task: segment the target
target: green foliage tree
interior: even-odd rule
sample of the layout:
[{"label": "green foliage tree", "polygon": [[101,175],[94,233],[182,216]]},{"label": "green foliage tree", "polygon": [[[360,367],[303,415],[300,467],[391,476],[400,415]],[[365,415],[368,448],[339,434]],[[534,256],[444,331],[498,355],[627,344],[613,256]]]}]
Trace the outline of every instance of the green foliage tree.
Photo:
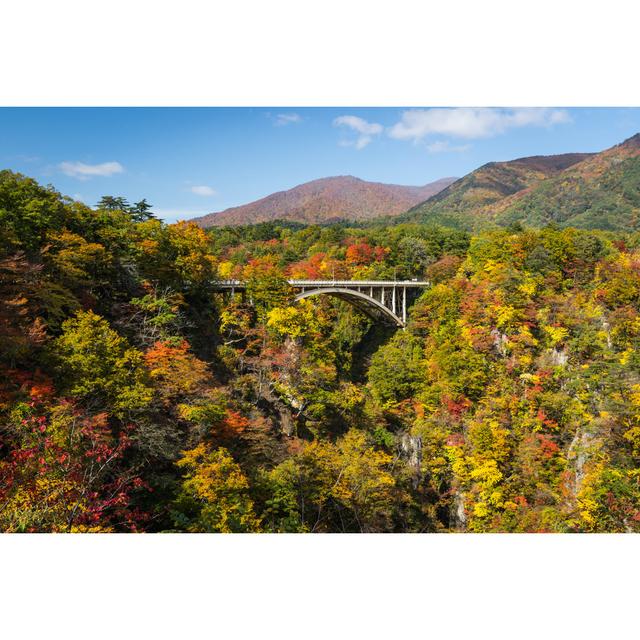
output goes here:
[{"label": "green foliage tree", "polygon": [[142,409],[150,401],[152,392],[147,383],[142,354],[131,346],[110,327],[106,320],[92,312],[78,312],[75,317],[63,322],[63,334],[54,341],[52,352],[64,386],[75,397],[82,398],[88,405],[97,409],[106,409],[121,417]]}]

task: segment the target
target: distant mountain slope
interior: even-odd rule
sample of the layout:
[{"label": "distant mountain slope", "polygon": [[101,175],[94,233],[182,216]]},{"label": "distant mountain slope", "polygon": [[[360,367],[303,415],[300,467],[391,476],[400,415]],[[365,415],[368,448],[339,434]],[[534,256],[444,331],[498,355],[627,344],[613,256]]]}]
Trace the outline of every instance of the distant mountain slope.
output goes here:
[{"label": "distant mountain slope", "polygon": [[202,227],[249,224],[278,219],[285,219],[308,223],[321,223],[339,219],[354,220],[362,220],[383,216],[394,216],[437,193],[452,183],[457,178],[444,178],[432,183],[419,187],[368,182],[351,176],[339,176],[315,180],[295,187],[289,190],[278,192],[246,205],[231,208],[194,219]]},{"label": "distant mountain slope", "polygon": [[527,157],[505,162],[490,162],[473,171],[422,203],[397,218],[397,222],[404,221],[431,222],[443,224],[448,226],[465,227],[475,226],[475,213],[487,206],[535,185],[590,157],[593,154],[577,153],[559,155]]},{"label": "distant mountain slope", "polygon": [[477,212],[478,217],[490,219],[501,225],[518,222],[533,226],[540,226],[553,222],[563,226],[629,231],[640,229],[640,133],[622,143],[585,159],[555,176],[545,180],[531,188],[492,204]]}]

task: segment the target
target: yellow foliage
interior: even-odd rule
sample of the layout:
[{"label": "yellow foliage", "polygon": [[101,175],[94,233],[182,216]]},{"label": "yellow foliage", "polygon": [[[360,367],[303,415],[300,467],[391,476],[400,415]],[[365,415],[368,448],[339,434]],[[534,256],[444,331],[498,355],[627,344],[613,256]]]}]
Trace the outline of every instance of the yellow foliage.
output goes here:
[{"label": "yellow foliage", "polygon": [[519,318],[520,312],[515,308],[509,305],[501,305],[494,308],[495,315],[498,328],[506,328],[515,320]]},{"label": "yellow foliage", "polygon": [[226,279],[230,279],[232,272],[234,266],[232,262],[228,261],[223,261],[218,264],[217,268],[218,274],[221,278]]},{"label": "yellow foliage", "polygon": [[569,330],[564,327],[560,327],[544,325],[543,328],[544,332],[548,335],[551,346],[555,346],[563,342],[569,335]]},{"label": "yellow foliage", "polygon": [[297,308],[291,306],[283,308],[277,306],[268,312],[267,321],[267,326],[281,335],[287,335],[293,337],[301,337],[305,332],[305,328],[304,319]]},{"label": "yellow foliage", "polygon": [[[226,449],[222,448],[212,451],[203,443],[192,449],[184,452],[183,457],[177,462],[177,466],[186,472],[176,506],[180,514],[176,518],[191,532],[218,532],[225,533],[258,531],[260,523],[254,512],[253,502],[248,495],[249,484],[245,475]],[[197,516],[192,518],[181,516],[181,513],[191,513],[197,511]]]},{"label": "yellow foliage", "polygon": [[527,278],[518,286],[518,290],[524,294],[530,297],[536,294],[538,286],[538,281],[533,278]]}]

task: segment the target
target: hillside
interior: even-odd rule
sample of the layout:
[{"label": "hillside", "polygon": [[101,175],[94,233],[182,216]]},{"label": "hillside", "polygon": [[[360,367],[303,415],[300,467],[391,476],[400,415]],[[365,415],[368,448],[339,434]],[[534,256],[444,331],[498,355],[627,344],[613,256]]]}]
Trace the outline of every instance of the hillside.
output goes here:
[{"label": "hillside", "polygon": [[381,216],[394,216],[438,193],[453,182],[456,178],[444,178],[423,186],[406,186],[369,182],[350,176],[337,176],[311,181],[288,190],[275,193],[254,202],[194,219],[197,224],[202,227],[249,224],[281,219],[310,223],[321,223],[336,220],[363,220]]},{"label": "hillside", "polygon": [[585,159],[557,175],[543,181],[532,188],[518,193],[479,211],[480,216],[490,218],[502,225],[517,222],[538,226],[553,222],[562,226],[570,226],[582,228],[630,231],[640,229],[640,133],[622,143]]},{"label": "hillside", "polygon": [[477,226],[474,215],[478,211],[487,206],[535,185],[550,177],[555,176],[568,168],[589,158],[591,154],[576,153],[557,155],[527,157],[505,162],[490,162],[473,171],[422,203],[412,208],[405,214],[398,217],[398,221],[431,222],[465,228]]}]

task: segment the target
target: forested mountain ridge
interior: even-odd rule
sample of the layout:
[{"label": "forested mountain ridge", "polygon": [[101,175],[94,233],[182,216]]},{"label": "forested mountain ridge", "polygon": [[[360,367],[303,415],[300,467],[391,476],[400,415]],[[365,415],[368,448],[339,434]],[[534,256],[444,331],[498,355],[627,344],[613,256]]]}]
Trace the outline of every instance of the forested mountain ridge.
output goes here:
[{"label": "forested mountain ridge", "polygon": [[456,178],[443,178],[423,186],[406,186],[369,182],[350,176],[337,176],[311,181],[285,191],[278,192],[251,203],[193,219],[201,227],[252,224],[280,219],[308,223],[325,223],[340,220],[364,220],[379,216],[392,216],[401,213],[411,206],[437,193],[451,183]]},{"label": "forested mountain ridge", "polygon": [[[495,531],[640,531],[640,234],[558,228],[493,230],[472,237],[463,231],[419,224],[351,228],[343,225],[299,228],[274,223],[204,230],[192,223],[165,224],[153,218],[144,200],[131,208],[120,198],[104,198],[97,210],[72,201],[24,176],[0,171],[0,531],[378,532]],[[329,278],[425,278],[434,284],[412,305],[408,329],[387,334],[344,302],[324,296],[295,303],[285,279],[292,277]],[[223,299],[211,284],[230,277],[246,280],[249,296]]]},{"label": "forested mountain ridge", "polygon": [[640,226],[640,133],[622,143],[579,162],[558,175],[543,181],[532,188],[489,206],[481,215],[493,218],[499,224],[518,222],[538,226],[551,223],[567,226],[620,230],[638,230]]},{"label": "forested mountain ridge", "polygon": [[419,221],[425,223],[436,223],[469,230],[478,230],[517,223],[538,227],[551,223],[590,229],[633,230],[640,228],[640,133],[621,143],[597,154],[570,154],[537,158],[526,158],[504,163],[490,163],[460,179],[441,192],[397,218],[398,221]]},{"label": "forested mountain ridge", "polygon": [[463,227],[468,226],[468,219],[485,206],[502,200],[507,197],[532,187],[547,178],[555,175],[590,156],[591,154],[571,153],[559,155],[526,157],[504,162],[491,162],[484,165],[458,180],[437,194],[398,217],[398,221],[442,223]]}]

